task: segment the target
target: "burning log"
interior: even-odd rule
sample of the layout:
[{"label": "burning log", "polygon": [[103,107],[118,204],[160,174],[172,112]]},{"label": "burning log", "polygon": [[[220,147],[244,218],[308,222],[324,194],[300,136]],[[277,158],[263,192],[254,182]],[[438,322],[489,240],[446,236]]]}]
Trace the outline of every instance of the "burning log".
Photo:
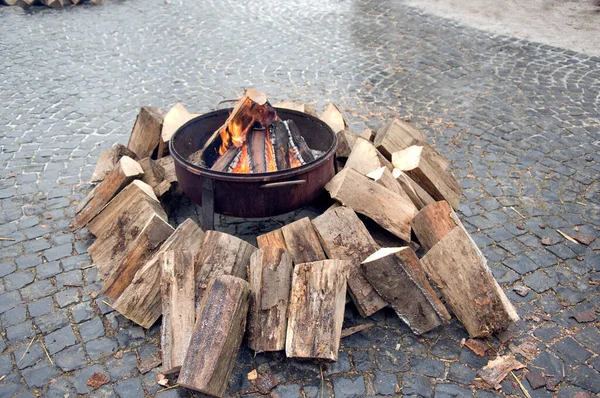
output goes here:
[{"label": "burning log", "polygon": [[420,335],[440,325],[449,323],[450,315],[427,281],[418,258],[411,248],[407,247],[400,248],[384,248],[376,252],[363,261],[362,266],[365,276],[383,298],[389,302],[396,313],[410,328],[415,334]]},{"label": "burning log", "polygon": [[220,397],[224,396],[244,334],[248,309],[250,290],[248,282],[234,276],[222,275],[211,280],[207,288],[207,293],[201,301],[197,314],[197,319],[186,356],[182,366],[178,380],[179,385],[210,395]]},{"label": "burning log", "polygon": [[283,122],[279,121],[274,121],[269,127],[269,135],[272,141],[275,155],[277,170],[284,170],[290,168],[290,155],[289,157],[290,142],[287,128]]},{"label": "burning log", "polygon": [[236,158],[240,155],[241,151],[241,147],[231,146],[233,147],[228,148],[226,152],[217,159],[217,161],[211,166],[211,170],[218,171],[229,171],[232,164]]},{"label": "burning log", "polygon": [[296,157],[301,163],[299,164],[301,165],[305,164],[314,160],[314,156],[312,152],[306,143],[298,128],[295,123],[291,120],[285,120],[284,123],[289,133],[291,142],[290,146]]},{"label": "burning log", "polygon": [[251,256],[249,278],[251,289],[251,302],[248,323],[248,346],[253,350],[259,352],[284,350],[285,346],[288,304],[291,285],[291,279],[293,270],[292,257],[285,249],[267,246],[258,250]]},{"label": "burning log", "polygon": [[255,128],[250,131],[246,140],[247,144],[248,161],[250,165],[252,173],[264,173],[268,171],[275,171],[270,169],[268,161],[268,152],[267,143],[271,144],[267,140],[267,130],[264,128]]},{"label": "burning log", "polygon": [[289,307],[289,313],[286,344],[286,357],[322,359],[332,361],[337,361],[344,313],[348,262],[343,260],[325,260],[295,265]]}]

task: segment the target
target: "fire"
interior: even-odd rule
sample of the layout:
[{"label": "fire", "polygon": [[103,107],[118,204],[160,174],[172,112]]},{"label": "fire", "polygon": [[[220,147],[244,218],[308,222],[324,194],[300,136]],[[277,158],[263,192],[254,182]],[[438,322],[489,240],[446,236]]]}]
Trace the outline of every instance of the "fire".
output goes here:
[{"label": "fire", "polygon": [[241,155],[238,162],[235,166],[231,171],[233,173],[247,174],[250,173],[250,166],[249,159],[247,151],[247,146],[243,146],[241,149]]}]

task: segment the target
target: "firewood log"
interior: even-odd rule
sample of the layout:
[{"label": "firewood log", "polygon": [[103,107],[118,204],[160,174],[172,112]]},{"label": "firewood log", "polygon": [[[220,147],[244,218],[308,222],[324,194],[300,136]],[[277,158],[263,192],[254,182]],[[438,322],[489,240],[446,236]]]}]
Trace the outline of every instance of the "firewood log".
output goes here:
[{"label": "firewood log", "polygon": [[17,0],[17,5],[25,9],[28,8],[36,3],[37,0]]},{"label": "firewood log", "polygon": [[290,168],[289,149],[289,136],[287,132],[287,129],[284,123],[280,121],[274,121],[269,127],[269,133],[274,143],[274,150],[277,167],[277,170],[285,170]]},{"label": "firewood log", "polygon": [[428,144],[424,135],[415,127],[396,118],[389,121],[388,123],[378,130],[374,140],[374,144],[380,152],[390,160],[393,153],[407,148],[414,145],[428,147],[428,151],[432,165],[436,166],[443,170],[447,169],[449,165],[448,161],[441,156],[435,149]]},{"label": "firewood log", "polygon": [[[241,147],[230,146],[227,151],[216,160],[211,167],[211,170],[224,172],[228,169],[231,164],[241,151]],[[199,155],[194,155],[197,156]]]},{"label": "firewood log", "polygon": [[394,177],[392,173],[389,168],[384,166],[365,175],[382,186],[403,197],[406,201],[414,203],[403,187],[401,185]]},{"label": "firewood log", "polygon": [[138,161],[144,173],[141,179],[153,188],[153,190],[162,182],[164,181],[165,175],[165,170],[160,164],[148,157]]},{"label": "firewood log", "polygon": [[4,4],[10,6],[12,6],[17,5],[18,1],[19,0],[1,0],[0,3],[0,4]]},{"label": "firewood log", "polygon": [[274,230],[257,237],[258,248],[263,248],[267,246],[270,246],[285,249],[287,250],[287,246],[281,229]]},{"label": "firewood log", "polygon": [[64,6],[64,0],[41,0],[41,3],[51,8],[58,9],[63,8]]},{"label": "firewood log", "polygon": [[128,156],[135,160],[138,159],[135,153],[134,153],[122,144],[118,144],[101,152],[99,158],[91,178],[90,179],[90,183],[100,182],[112,171],[120,159],[124,156]]},{"label": "firewood log", "polygon": [[250,262],[249,277],[251,292],[250,308],[248,322],[248,346],[256,352],[277,351],[285,349],[285,344],[287,325],[287,314],[293,267],[291,254],[284,249],[268,246],[258,250],[252,254]]},{"label": "firewood log", "polygon": [[461,192],[461,186],[450,173],[431,162],[429,155],[431,150],[426,147],[418,146],[412,146],[392,154],[392,162],[395,168],[405,172],[430,195],[436,200],[445,200],[456,210],[458,209]]},{"label": "firewood log", "polygon": [[348,282],[349,293],[361,316],[365,317],[371,315],[386,306],[387,304],[366,279],[360,267],[362,261],[380,248],[369,233],[365,226],[352,209],[343,206],[339,206],[328,210],[311,221],[317,233],[328,258],[333,259],[346,260],[350,262]]},{"label": "firewood log", "polygon": [[391,163],[382,155],[379,152],[372,143],[362,138],[358,138],[345,164],[345,168],[352,168],[364,175],[369,173],[384,166],[391,170],[393,167]]},{"label": "firewood log", "polygon": [[422,188],[415,182],[404,172],[398,169],[394,168],[392,172],[393,177],[396,179],[405,192],[410,198],[417,208],[420,210],[424,207],[432,203],[435,203],[435,200]]},{"label": "firewood log", "polygon": [[349,157],[352,150],[359,136],[346,129],[341,131],[337,133],[338,145],[336,151],[336,158],[341,159],[346,159]]},{"label": "firewood log", "polygon": [[192,256],[197,259],[205,233],[190,219],[186,219],[161,246],[159,250],[136,274],[130,284],[113,304],[113,308],[130,320],[147,329],[151,327],[158,319],[162,313],[160,280],[161,276],[161,267],[160,258],[161,254],[169,250],[178,251],[189,250]]},{"label": "firewood log", "polygon": [[292,101],[283,101],[272,105],[276,108],[280,108],[293,110],[311,115],[312,116],[318,117],[316,111],[311,107],[303,103],[299,103]]},{"label": "firewood log", "polygon": [[327,124],[328,124],[335,134],[347,128],[347,125],[340,110],[339,110],[337,106],[330,102],[325,108],[323,112],[319,118]]},{"label": "firewood log", "polygon": [[362,266],[366,279],[372,284],[375,289],[385,300],[389,302],[397,314],[415,334],[420,335],[450,321],[450,315],[428,282],[422,270],[418,257],[408,246],[400,248],[384,248],[376,252],[363,261]]},{"label": "firewood log", "polygon": [[315,160],[315,158],[311,150],[307,144],[304,138],[296,125],[292,120],[286,120],[284,122],[291,136],[291,140],[296,147],[299,155],[302,159],[305,164]]},{"label": "firewood log", "polygon": [[372,219],[383,228],[405,241],[409,242],[411,229],[409,224],[417,211],[414,205],[401,196],[372,181],[351,168],[346,168],[336,175],[325,187],[333,199]]},{"label": "firewood log", "polygon": [[182,126],[190,120],[200,115],[188,112],[186,108],[181,104],[177,103],[166,113],[163,120],[161,134],[158,146],[158,158],[168,155],[168,145],[169,141],[175,132]]},{"label": "firewood log", "polygon": [[257,237],[257,241],[260,248],[267,246],[272,246],[282,248],[288,250],[291,254],[295,264],[322,260],[326,259],[326,257],[318,237],[308,216],[284,226],[279,229]]},{"label": "firewood log", "polygon": [[155,163],[163,169],[164,172],[163,179],[171,183],[177,182],[177,178],[176,174],[174,161],[172,157],[169,155],[156,160]]},{"label": "firewood log", "polygon": [[138,113],[127,147],[137,155],[141,159],[154,156],[156,157],[159,144],[161,141],[161,135],[165,113],[164,111],[158,108],[150,106],[143,106]]},{"label": "firewood log", "polygon": [[375,138],[376,134],[376,133],[374,130],[367,128],[360,134],[360,136],[368,141],[373,142]]},{"label": "firewood log", "polygon": [[163,374],[175,373],[179,371],[183,363],[194,327],[195,321],[195,281],[194,277],[195,269],[195,260],[193,254],[187,250],[178,251],[168,250],[161,253],[159,261],[161,268],[161,276],[160,280],[161,290],[162,312],[161,337],[162,369]]},{"label": "firewood log", "polygon": [[428,205],[420,210],[418,214],[412,220],[411,225],[421,245],[427,252],[457,226],[459,226],[464,229],[463,225],[449,204],[445,201],[439,201]]},{"label": "firewood log", "polygon": [[234,236],[221,232],[210,230],[205,233],[198,261],[198,267],[195,278],[196,288],[196,308],[198,309],[210,280],[221,275],[231,275],[247,280],[247,268],[250,263],[250,257],[258,248]]},{"label": "firewood log", "polygon": [[268,171],[266,144],[267,135],[266,133],[266,129],[252,129],[248,134],[246,142],[248,155],[251,166],[252,173],[264,173]]},{"label": "firewood log", "polygon": [[286,342],[286,357],[321,359],[335,362],[338,358],[338,352],[344,315],[347,275],[350,262],[343,260],[325,260],[295,265],[292,281]]},{"label": "firewood log", "polygon": [[179,385],[213,396],[223,397],[229,381],[244,334],[249,301],[250,290],[248,282],[234,276],[222,275],[211,280],[197,312],[197,319],[185,359],[181,368],[178,380]]},{"label": "firewood log", "polygon": [[143,171],[140,165],[134,160],[127,156],[123,156],[114,168],[99,185],[94,188],[79,205],[76,211],[75,226],[80,229],[85,226],[108,204],[110,200],[134,179],[139,178],[143,176]]},{"label": "firewood log", "polygon": [[474,242],[462,227],[456,226],[426,253],[421,262],[427,275],[438,287],[453,312],[465,327],[471,338],[484,337],[508,327],[511,323],[519,319],[516,311],[494,278],[487,265],[487,261]]},{"label": "firewood log", "polygon": [[137,272],[152,256],[159,248],[164,241],[173,233],[174,229],[167,222],[157,215],[153,215],[148,221],[133,242],[129,245],[131,249],[120,262],[115,264],[107,271],[107,275],[104,276],[105,282],[102,288],[102,293],[115,301],[129,285]]}]

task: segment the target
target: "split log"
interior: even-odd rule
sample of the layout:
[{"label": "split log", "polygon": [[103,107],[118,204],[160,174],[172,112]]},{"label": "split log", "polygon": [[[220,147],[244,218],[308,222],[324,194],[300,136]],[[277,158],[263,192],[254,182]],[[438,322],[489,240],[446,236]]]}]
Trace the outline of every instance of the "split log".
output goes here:
[{"label": "split log", "polygon": [[134,160],[127,156],[123,156],[114,168],[99,185],[94,188],[79,205],[76,211],[75,226],[81,228],[87,225],[109,202],[109,201],[134,179],[143,176],[143,171],[140,165]]},{"label": "split log", "polygon": [[425,252],[427,252],[457,226],[461,227],[466,232],[463,225],[449,204],[445,201],[439,201],[428,205],[420,210],[418,214],[413,219],[411,223],[413,230]]},{"label": "split log", "polygon": [[408,247],[388,248],[381,249],[364,260],[362,267],[366,278],[383,298],[388,301],[396,313],[416,335],[420,335],[450,321],[450,315],[443,304],[427,281],[418,258],[412,249]]},{"label": "split log", "polygon": [[17,5],[18,1],[19,0],[1,0],[0,3],[0,4],[4,4],[10,6],[12,6]]},{"label": "split log", "polygon": [[311,221],[317,233],[328,258],[333,259],[346,260],[350,262],[348,282],[349,293],[361,316],[367,317],[388,305],[365,278],[360,267],[362,261],[380,248],[368,232],[365,226],[352,209],[343,206],[339,206],[328,210]]},{"label": "split log", "polygon": [[138,271],[130,284],[113,304],[113,308],[130,320],[147,329],[151,327],[158,319],[162,313],[160,280],[161,276],[161,267],[160,258],[161,254],[169,250],[178,251],[189,250],[192,257],[197,258],[201,247],[204,233],[191,219],[186,219],[162,245],[157,253]]},{"label": "split log", "polygon": [[118,144],[101,152],[99,158],[89,183],[100,182],[112,171],[120,159],[124,156],[128,156],[134,160],[138,159],[135,153],[134,153],[122,144]]},{"label": "split log", "polygon": [[439,288],[453,312],[463,324],[472,338],[487,336],[496,331],[506,329],[511,323],[519,319],[517,313],[496,281],[488,267],[486,260],[471,238],[462,227],[456,227],[430,249],[420,261],[429,277]]},{"label": "split log", "polygon": [[41,0],[42,4],[47,6],[51,8],[58,9],[64,8],[64,0]]},{"label": "split log", "polygon": [[324,111],[319,118],[327,124],[328,124],[335,134],[347,128],[347,125],[340,110],[339,110],[337,106],[332,103],[330,103],[325,107]]},{"label": "split log", "polygon": [[428,193],[436,200],[445,200],[456,210],[458,209],[461,192],[461,186],[449,172],[440,168],[431,162],[430,151],[427,147],[417,146],[412,146],[392,154],[392,162],[395,168],[404,171]]},{"label": "split log", "polygon": [[368,141],[373,142],[375,138],[376,134],[376,133],[374,130],[367,128],[360,134],[360,136]]},{"label": "split log", "polygon": [[345,159],[349,157],[352,150],[359,136],[346,129],[341,131],[337,133],[338,145],[336,151],[336,157],[339,159]]},{"label": "split log", "polygon": [[262,128],[260,129],[252,129],[248,134],[246,141],[248,157],[252,173],[264,173],[268,171],[266,145],[267,133],[266,129]]},{"label": "split log", "polygon": [[274,121],[269,127],[269,135],[274,144],[273,144],[276,162],[277,166],[277,170],[285,170],[290,168],[289,147],[289,136],[285,124],[280,121]]},{"label": "split log", "polygon": [[149,157],[156,157],[158,148],[161,141],[161,134],[163,127],[163,123],[165,116],[165,112],[157,107],[147,106],[142,106],[137,116],[127,147],[137,155],[141,159]]},{"label": "split log", "polygon": [[251,294],[250,308],[248,322],[248,346],[256,352],[277,351],[285,349],[285,344],[287,325],[287,314],[293,267],[291,254],[284,249],[268,246],[255,251],[250,259],[249,278]]},{"label": "split log", "polygon": [[210,395],[220,397],[224,396],[244,334],[249,301],[250,288],[248,282],[233,276],[223,275],[212,279],[207,288],[207,293],[203,298],[200,304],[196,322],[185,359],[178,378],[179,385]]},{"label": "split log", "polygon": [[311,107],[305,104],[292,101],[283,101],[272,105],[276,108],[280,108],[293,110],[311,115],[312,116],[318,117],[316,111]]},{"label": "split log", "polygon": [[292,147],[294,147],[298,154],[302,159],[305,164],[314,160],[316,160],[311,150],[293,120],[285,120],[284,123],[290,135],[292,143]]},{"label": "split log", "polygon": [[159,248],[162,243],[172,234],[174,230],[167,222],[157,215],[153,215],[148,221],[135,240],[128,245],[131,250],[127,252],[122,261],[117,263],[107,270],[104,276],[105,282],[102,289],[103,294],[115,301],[130,284],[138,270],[146,263]]},{"label": "split log", "polygon": [[301,219],[286,225],[281,228],[282,233],[284,238],[287,250],[291,253],[295,264],[317,261],[326,259],[326,257],[317,235],[309,218],[305,217]]},{"label": "split log", "polygon": [[396,179],[406,194],[410,197],[412,201],[419,210],[428,205],[436,201],[422,188],[415,182],[404,172],[398,169],[394,168],[392,174]]},{"label": "split log", "polygon": [[355,211],[372,219],[382,227],[401,239],[409,242],[411,229],[410,222],[417,211],[415,206],[404,198],[372,181],[351,168],[345,168],[332,179],[325,187],[330,194],[332,198],[351,208]]},{"label": "split log", "polygon": [[243,240],[231,235],[213,230],[210,230],[205,233],[197,264],[195,279],[196,287],[196,308],[199,309],[199,307],[210,280],[221,275],[231,275],[247,280],[247,268],[250,263],[250,258],[257,248]]},{"label": "split log", "polygon": [[162,128],[160,138],[158,145],[158,158],[168,155],[168,145],[169,141],[175,132],[182,126],[190,120],[200,115],[188,112],[186,108],[181,104],[177,103],[166,113],[163,119]]},{"label": "split log", "polygon": [[345,168],[352,168],[364,175],[369,173],[384,166],[391,170],[393,167],[391,163],[382,155],[379,152],[372,143],[362,138],[358,138],[345,164]]},{"label": "split log", "polygon": [[195,284],[194,275],[195,260],[193,254],[188,250],[178,251],[168,250],[161,253],[159,261],[162,270],[160,279],[162,308],[161,341],[162,363],[162,374],[175,373],[179,371],[183,363],[194,327],[195,321],[195,299],[194,288]]},{"label": "split log", "polygon": [[350,265],[348,260],[324,260],[315,262],[296,265],[294,269],[289,307],[289,313],[286,344],[286,357],[309,358],[337,361],[344,313],[346,294],[347,271]]},{"label": "split log", "polygon": [[428,144],[424,135],[415,127],[407,123],[395,118],[378,130],[374,140],[374,144],[380,152],[390,160],[393,153],[407,148],[414,145],[427,147],[430,154],[432,164],[443,170],[447,169],[449,165],[448,161],[441,156],[435,149]]},{"label": "split log", "polygon": [[16,4],[24,9],[28,8],[36,3],[37,0],[18,0]]},{"label": "split log", "polygon": [[171,183],[177,182],[177,178],[176,174],[174,161],[172,157],[169,155],[156,160],[156,164],[162,168],[164,172],[164,180],[165,180]]},{"label": "split log", "polygon": [[224,172],[228,171],[229,167],[236,158],[241,151],[241,147],[231,146],[226,150],[224,154],[219,157],[211,167],[211,170]]},{"label": "split log", "polygon": [[285,249],[287,250],[287,246],[281,229],[274,230],[257,237],[258,248],[263,248],[267,246],[270,246]]},{"label": "split log", "polygon": [[391,170],[384,166],[371,172],[365,175],[382,186],[399,195],[403,197],[406,201],[414,203],[409,195],[405,191],[400,184],[394,177]]},{"label": "split log", "polygon": [[154,189],[164,181],[165,176],[165,172],[164,168],[155,161],[148,157],[143,159],[139,163],[143,171],[142,181],[143,181],[149,185]]}]

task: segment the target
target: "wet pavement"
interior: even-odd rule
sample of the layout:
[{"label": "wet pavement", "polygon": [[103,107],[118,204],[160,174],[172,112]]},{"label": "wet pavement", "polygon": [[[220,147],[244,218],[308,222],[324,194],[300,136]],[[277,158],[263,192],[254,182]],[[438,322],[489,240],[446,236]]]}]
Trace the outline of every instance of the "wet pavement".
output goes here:
[{"label": "wet pavement", "polygon": [[[126,144],[139,106],[150,105],[168,108],[178,101],[194,112],[206,112],[222,99],[235,97],[244,87],[255,87],[269,94],[272,101],[292,99],[309,103],[320,110],[330,100],[341,106],[352,129],[377,128],[393,115],[415,122],[444,156],[465,189],[459,215],[486,256],[495,275],[523,318],[506,343],[490,338],[491,349],[481,358],[459,342],[468,335],[457,322],[417,338],[392,312],[385,310],[364,321],[350,305],[346,311],[345,326],[371,321],[377,326],[343,339],[339,362],[329,366],[285,359],[282,354],[256,355],[242,347],[229,387],[229,394],[258,394],[246,376],[253,368],[278,380],[274,391],[281,397],[353,397],[383,395],[441,397],[524,395],[511,375],[497,392],[476,388],[476,374],[496,352],[513,352],[528,368],[513,372],[532,397],[573,397],[577,392],[600,393],[600,322],[579,323],[573,316],[589,310],[596,320],[600,306],[600,238],[587,245],[571,243],[558,233],[599,235],[600,220],[600,58],[471,29],[391,1],[308,0],[300,3],[265,0],[259,2],[126,0],[105,2],[102,6],[86,5],[59,11],[39,7],[26,12],[14,7],[0,7],[0,72],[0,238],[0,264],[0,396],[187,396],[185,389],[162,390],[155,380],[159,368],[140,375],[138,365],[158,352],[159,324],[144,331],[110,309],[97,294],[96,271],[86,253],[92,237],[70,229],[76,203],[90,190],[88,182],[100,152],[117,142]],[[306,208],[292,214],[258,222],[218,217],[218,228],[249,239],[294,218],[317,215],[318,208]],[[189,216],[197,218],[200,209],[184,200],[170,221],[176,225]],[[85,384],[93,372],[105,373],[111,381],[95,391]],[[523,298],[512,289],[524,285],[531,289]],[[546,386],[533,390],[543,373]]]}]

